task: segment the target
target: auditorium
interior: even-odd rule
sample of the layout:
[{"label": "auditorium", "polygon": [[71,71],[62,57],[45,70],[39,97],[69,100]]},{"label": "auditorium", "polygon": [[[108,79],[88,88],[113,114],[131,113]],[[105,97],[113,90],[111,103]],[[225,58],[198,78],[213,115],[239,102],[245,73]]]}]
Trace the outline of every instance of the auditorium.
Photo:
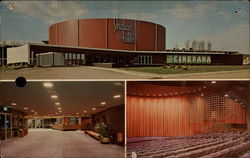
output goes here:
[{"label": "auditorium", "polygon": [[250,157],[250,95],[249,91],[250,81],[154,81],[131,81],[127,83],[126,113],[127,137],[127,157],[160,158],[164,157],[175,158],[192,158],[197,157],[208,158],[223,157],[228,158],[234,157],[246,158]]},{"label": "auditorium", "polygon": [[172,31],[159,24],[147,21],[128,19],[104,18],[95,19],[80,19],[64,21],[51,25],[48,29],[48,39],[40,43],[36,43],[30,42],[18,47],[6,48],[7,52],[2,52],[4,61],[1,62],[8,65],[19,64],[24,64],[32,66],[70,66],[81,65],[105,67],[125,67],[148,66],[181,65],[243,65],[243,55],[236,51],[225,50],[214,50],[202,48],[198,49],[191,48],[185,49],[166,49],[166,42],[171,39],[166,38],[167,31]]}]

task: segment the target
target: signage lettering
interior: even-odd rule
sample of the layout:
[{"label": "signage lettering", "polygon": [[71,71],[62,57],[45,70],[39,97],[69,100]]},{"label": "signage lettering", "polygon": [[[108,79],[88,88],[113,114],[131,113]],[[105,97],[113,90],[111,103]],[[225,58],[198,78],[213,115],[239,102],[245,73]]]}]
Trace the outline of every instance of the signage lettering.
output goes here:
[{"label": "signage lettering", "polygon": [[197,55],[199,56],[195,55],[167,55],[166,58],[166,63],[169,64],[187,64],[185,63],[192,64],[211,64],[211,56],[207,55]]},{"label": "signage lettering", "polygon": [[135,39],[133,33],[131,32],[132,30],[132,25],[117,23],[116,19],[114,19],[114,31],[124,31],[123,34],[123,35],[122,39],[124,43],[134,43],[135,41]]}]

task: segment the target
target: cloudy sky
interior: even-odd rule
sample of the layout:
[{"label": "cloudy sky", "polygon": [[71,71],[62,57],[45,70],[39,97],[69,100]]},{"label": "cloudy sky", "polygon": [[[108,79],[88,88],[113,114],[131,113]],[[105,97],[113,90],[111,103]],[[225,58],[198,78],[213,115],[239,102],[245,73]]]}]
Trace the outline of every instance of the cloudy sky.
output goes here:
[{"label": "cloudy sky", "polygon": [[[72,19],[95,18],[129,18],[149,21],[158,23],[166,27],[166,49],[172,49],[176,44],[180,48],[186,47],[184,46],[185,41],[194,39],[199,40],[210,41],[213,43],[212,50],[224,50],[239,51],[243,53],[249,53],[249,3],[247,0],[239,1],[191,1],[185,0],[187,1],[97,1],[24,1],[4,1],[0,2],[0,11],[1,17],[0,36],[2,40],[16,40],[22,42],[38,42],[48,39],[48,27],[57,22]],[[14,6],[14,9],[10,10],[10,6]]]}]

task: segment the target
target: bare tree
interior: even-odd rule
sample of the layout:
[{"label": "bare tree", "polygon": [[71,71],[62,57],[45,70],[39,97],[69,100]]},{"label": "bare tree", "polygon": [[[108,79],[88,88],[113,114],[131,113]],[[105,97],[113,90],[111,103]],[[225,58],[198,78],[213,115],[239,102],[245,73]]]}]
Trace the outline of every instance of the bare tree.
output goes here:
[{"label": "bare tree", "polygon": [[207,47],[208,51],[211,51],[212,45],[212,44],[209,40],[207,43]]},{"label": "bare tree", "polygon": [[185,42],[186,50],[189,50],[189,45],[190,41],[188,40]]},{"label": "bare tree", "polygon": [[192,46],[193,50],[197,50],[197,41],[195,40],[192,41]]}]

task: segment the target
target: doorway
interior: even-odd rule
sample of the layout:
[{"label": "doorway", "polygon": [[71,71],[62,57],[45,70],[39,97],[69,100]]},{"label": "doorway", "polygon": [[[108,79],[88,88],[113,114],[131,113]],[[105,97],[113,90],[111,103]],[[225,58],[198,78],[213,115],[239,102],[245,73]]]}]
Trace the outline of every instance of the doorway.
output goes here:
[{"label": "doorway", "polygon": [[0,140],[12,139],[10,138],[12,138],[12,115],[7,113],[0,113]]}]

